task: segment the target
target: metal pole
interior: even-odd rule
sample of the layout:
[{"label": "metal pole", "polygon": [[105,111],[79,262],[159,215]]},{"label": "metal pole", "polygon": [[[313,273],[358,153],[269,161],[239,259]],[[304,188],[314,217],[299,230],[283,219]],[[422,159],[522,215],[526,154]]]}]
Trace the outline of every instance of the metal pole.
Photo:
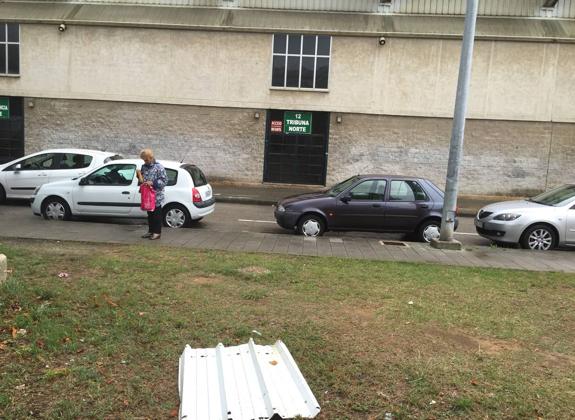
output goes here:
[{"label": "metal pole", "polygon": [[453,238],[458,186],[459,169],[463,148],[465,121],[467,106],[467,100],[472,64],[472,60],[478,4],[478,0],[467,0],[467,7],[465,21],[456,98],[447,172],[444,202],[440,235],[440,241],[452,242]]}]

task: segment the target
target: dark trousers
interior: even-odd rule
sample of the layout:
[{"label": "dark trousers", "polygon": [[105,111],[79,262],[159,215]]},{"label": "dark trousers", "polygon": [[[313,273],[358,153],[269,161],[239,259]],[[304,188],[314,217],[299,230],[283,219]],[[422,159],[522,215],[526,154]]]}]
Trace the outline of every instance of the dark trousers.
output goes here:
[{"label": "dark trousers", "polygon": [[162,222],[162,206],[156,206],[155,210],[147,212],[148,216],[148,220],[149,232],[156,234],[161,234]]}]

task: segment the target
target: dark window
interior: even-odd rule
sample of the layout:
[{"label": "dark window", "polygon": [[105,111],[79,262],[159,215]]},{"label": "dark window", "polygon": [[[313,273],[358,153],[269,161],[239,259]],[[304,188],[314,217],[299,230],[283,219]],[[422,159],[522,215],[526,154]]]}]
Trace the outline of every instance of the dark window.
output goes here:
[{"label": "dark window", "polygon": [[417,182],[413,181],[393,180],[391,182],[391,186],[389,196],[389,201],[414,201],[427,200],[427,196],[421,187]]},{"label": "dark window", "polygon": [[93,157],[88,155],[69,153],[64,154],[59,154],[59,162],[56,169],[80,169],[88,167],[92,161]]},{"label": "dark window", "polygon": [[123,159],[123,156],[119,155],[115,154],[117,155],[110,156],[105,159],[103,163],[107,163],[111,161],[122,159]]},{"label": "dark window", "polygon": [[385,192],[386,182],[385,180],[369,180],[359,184],[350,190],[350,197],[355,200],[383,201]]},{"label": "dark window", "polygon": [[187,165],[182,167],[192,176],[193,182],[195,187],[203,186],[208,184],[208,182],[205,176],[201,170],[197,167],[193,165]]},{"label": "dark window", "polygon": [[166,169],[167,178],[168,178],[167,186],[171,186],[176,185],[178,177],[178,171],[176,170],[170,169]]},{"label": "dark window", "polygon": [[275,53],[284,54],[286,53],[286,49],[287,35],[283,34],[276,34],[274,37],[274,48],[273,52]]},{"label": "dark window", "polygon": [[18,75],[20,72],[19,63],[20,65],[20,35],[19,33],[20,29],[18,24],[8,23],[0,23],[0,75],[5,75],[9,74]]},{"label": "dark window", "polygon": [[[10,166],[7,170],[17,171],[18,170],[26,171],[31,170],[43,170],[52,169],[55,162],[55,154],[51,153],[37,155],[20,161]],[[15,167],[20,165],[19,170]]]},{"label": "dark window", "polygon": [[295,56],[288,56],[287,74],[286,83],[286,87],[299,87],[300,60],[299,56],[293,57]]},{"label": "dark window", "polygon": [[331,48],[331,36],[274,34],[273,41],[272,80],[272,86],[277,87],[320,89],[327,89]]},{"label": "dark window", "polygon": [[127,164],[112,164],[103,167],[90,174],[86,179],[87,181],[87,185],[106,185],[111,186],[126,185],[130,185],[134,177],[136,168],[135,165]]}]

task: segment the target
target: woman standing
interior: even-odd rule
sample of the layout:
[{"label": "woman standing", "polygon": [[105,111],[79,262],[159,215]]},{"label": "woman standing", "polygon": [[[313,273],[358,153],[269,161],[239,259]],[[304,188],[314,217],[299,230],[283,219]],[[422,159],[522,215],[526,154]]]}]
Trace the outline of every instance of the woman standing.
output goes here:
[{"label": "woman standing", "polygon": [[164,167],[154,159],[153,153],[151,149],[145,149],[141,151],[140,156],[144,161],[144,165],[142,165],[141,169],[137,174],[140,183],[149,185],[155,191],[155,207],[154,211],[148,211],[148,232],[141,237],[153,240],[159,239],[161,235],[162,221],[162,206],[165,200],[164,193],[164,188],[167,183],[167,175]]}]

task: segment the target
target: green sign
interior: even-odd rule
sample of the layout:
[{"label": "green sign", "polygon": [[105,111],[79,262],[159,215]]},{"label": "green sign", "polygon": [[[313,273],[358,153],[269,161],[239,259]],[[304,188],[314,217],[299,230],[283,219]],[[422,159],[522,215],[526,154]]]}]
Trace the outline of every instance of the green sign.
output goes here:
[{"label": "green sign", "polygon": [[9,105],[9,98],[0,98],[0,119],[8,119],[10,118]]},{"label": "green sign", "polygon": [[286,111],[284,114],[284,134],[312,134],[312,112],[296,112]]}]

